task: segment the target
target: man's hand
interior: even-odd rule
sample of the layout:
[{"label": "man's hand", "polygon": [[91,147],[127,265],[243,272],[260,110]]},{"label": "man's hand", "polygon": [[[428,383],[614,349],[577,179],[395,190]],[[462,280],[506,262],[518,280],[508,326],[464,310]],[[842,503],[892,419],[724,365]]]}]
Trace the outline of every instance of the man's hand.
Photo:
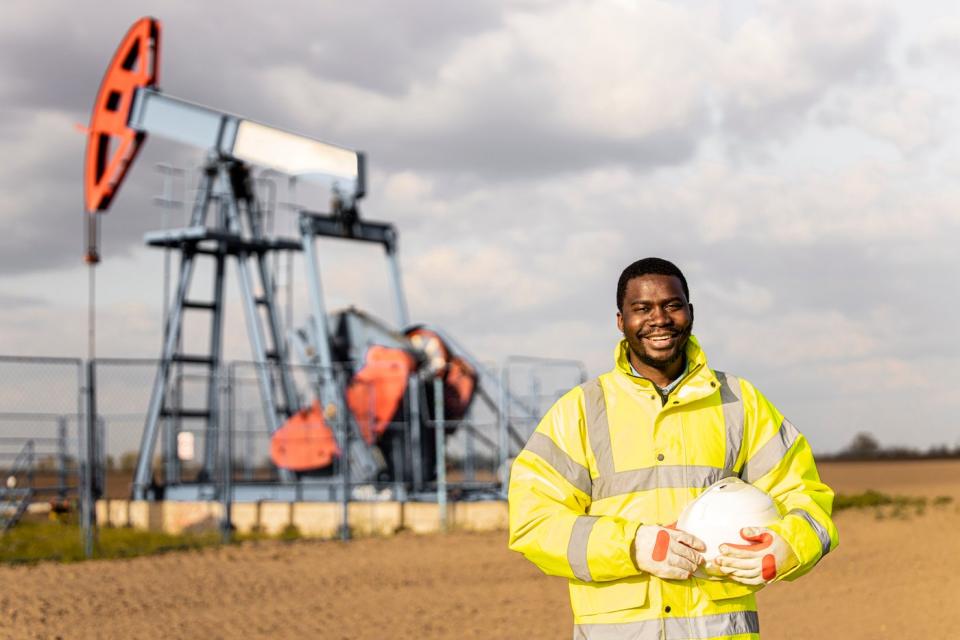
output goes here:
[{"label": "man's hand", "polygon": [[665,579],[688,579],[702,561],[702,556],[698,553],[706,550],[705,544],[693,535],[679,530],[652,525],[643,525],[638,528],[634,543],[635,561],[640,569],[655,576]]},{"label": "man's hand", "polygon": [[751,543],[746,545],[727,543],[720,546],[720,554],[714,562],[720,570],[734,581],[748,585],[758,585],[765,584],[797,565],[799,561],[789,544],[778,534],[767,528],[743,528],[740,533],[743,539]]}]

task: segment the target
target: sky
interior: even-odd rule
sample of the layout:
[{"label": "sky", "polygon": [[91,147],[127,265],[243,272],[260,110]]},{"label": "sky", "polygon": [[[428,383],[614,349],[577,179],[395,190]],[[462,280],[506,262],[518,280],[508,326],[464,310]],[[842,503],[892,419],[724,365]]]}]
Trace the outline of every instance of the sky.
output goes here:
[{"label": "sky", "polygon": [[[689,280],[698,336],[713,367],[747,377],[805,433],[816,451],[837,451],[865,430],[887,445],[960,445],[960,394],[953,393],[960,346],[957,336],[960,211],[960,14],[950,2],[687,0],[588,1],[536,0],[289,2],[93,2],[15,1],[3,3],[0,33],[0,221],[0,354],[84,357],[87,352],[87,269],[82,263],[82,132],[106,64],[129,25],[142,15],[155,15],[163,25],[160,87],[169,94],[368,153],[370,176],[362,217],[392,222],[400,230],[400,262],[412,318],[444,328],[485,362],[501,362],[511,354],[577,359],[594,375],[610,369],[616,341],[615,287],[621,269],[637,258],[656,254],[678,263]],[[97,355],[156,358],[160,348],[166,255],[143,246],[143,233],[182,224],[204,153],[151,137],[102,223],[103,261],[96,270]],[[320,241],[321,264],[329,308],[352,304],[395,322],[385,262],[374,248]],[[276,231],[287,236],[293,228],[292,202],[322,212],[324,195],[264,174],[276,191]],[[278,264],[285,310],[290,299],[293,326],[302,325],[308,312],[302,260]],[[226,356],[249,360],[249,347],[230,271]],[[164,191],[159,162],[185,170]],[[174,204],[157,206],[164,192]]]}]

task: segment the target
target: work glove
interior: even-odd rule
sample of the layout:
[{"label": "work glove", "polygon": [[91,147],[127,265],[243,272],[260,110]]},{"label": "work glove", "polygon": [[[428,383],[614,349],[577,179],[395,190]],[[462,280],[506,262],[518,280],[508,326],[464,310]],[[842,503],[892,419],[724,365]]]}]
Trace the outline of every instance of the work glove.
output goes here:
[{"label": "work glove", "polygon": [[657,577],[665,579],[688,579],[702,561],[701,552],[706,550],[705,544],[693,535],[680,530],[653,525],[641,525],[637,531],[634,542],[635,561],[639,569]]},{"label": "work glove", "polygon": [[735,581],[747,585],[759,585],[768,583],[796,566],[799,561],[793,550],[783,537],[768,528],[749,527],[741,529],[740,536],[750,544],[724,543],[719,548],[720,554],[715,561],[718,569]]}]

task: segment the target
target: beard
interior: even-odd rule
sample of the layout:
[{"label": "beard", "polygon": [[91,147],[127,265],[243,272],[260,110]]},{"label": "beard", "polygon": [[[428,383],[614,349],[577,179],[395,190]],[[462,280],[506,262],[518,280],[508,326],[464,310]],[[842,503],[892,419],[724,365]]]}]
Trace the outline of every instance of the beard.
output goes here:
[{"label": "beard", "polygon": [[660,370],[667,369],[678,362],[682,361],[685,356],[686,347],[692,331],[692,322],[685,329],[676,334],[677,339],[675,347],[669,353],[661,355],[648,352],[643,345],[643,340],[641,334],[630,337],[625,336],[631,351],[638,361],[650,367]]}]

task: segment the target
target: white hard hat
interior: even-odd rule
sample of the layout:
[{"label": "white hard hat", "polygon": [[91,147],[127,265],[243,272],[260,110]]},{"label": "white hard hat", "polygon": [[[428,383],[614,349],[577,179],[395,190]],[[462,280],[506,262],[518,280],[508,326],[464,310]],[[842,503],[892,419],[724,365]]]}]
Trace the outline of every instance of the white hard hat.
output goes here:
[{"label": "white hard hat", "polygon": [[765,527],[779,520],[780,516],[776,506],[768,494],[736,477],[730,477],[719,481],[710,486],[696,499],[685,507],[677,522],[677,528],[694,535],[704,542],[707,548],[703,555],[706,564],[695,572],[698,577],[717,576],[718,572],[712,561],[719,553],[719,546],[724,543],[735,543],[748,544],[740,537],[740,530],[745,527]]}]

